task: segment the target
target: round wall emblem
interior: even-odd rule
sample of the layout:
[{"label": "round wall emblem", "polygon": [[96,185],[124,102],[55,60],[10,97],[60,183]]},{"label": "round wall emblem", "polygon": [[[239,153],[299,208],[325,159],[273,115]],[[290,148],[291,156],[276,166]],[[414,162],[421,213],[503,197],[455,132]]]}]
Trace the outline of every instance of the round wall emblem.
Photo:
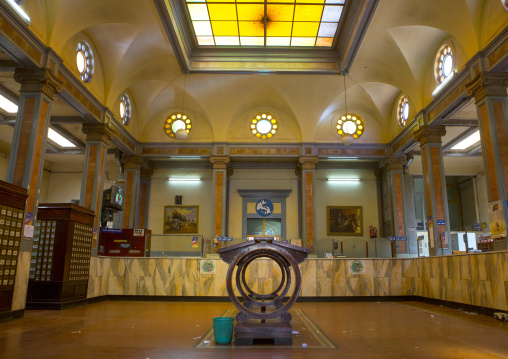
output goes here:
[{"label": "round wall emblem", "polygon": [[364,269],[364,266],[362,261],[353,261],[351,265],[351,269],[353,273],[362,273]]},{"label": "round wall emblem", "polygon": [[256,211],[259,216],[266,217],[270,216],[273,212],[273,204],[270,200],[266,199],[260,199],[256,204]]},{"label": "round wall emblem", "polygon": [[214,273],[215,267],[214,261],[208,260],[204,260],[206,261],[202,261],[202,271],[203,273],[212,274]]}]

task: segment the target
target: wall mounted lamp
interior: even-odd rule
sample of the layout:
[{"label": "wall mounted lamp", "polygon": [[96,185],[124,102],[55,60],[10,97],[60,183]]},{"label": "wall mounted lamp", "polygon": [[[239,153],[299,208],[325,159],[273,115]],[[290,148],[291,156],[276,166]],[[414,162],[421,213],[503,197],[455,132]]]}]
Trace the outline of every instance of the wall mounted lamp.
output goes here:
[{"label": "wall mounted lamp", "polygon": [[30,17],[26,14],[24,10],[13,0],[6,0],[6,1],[11,7],[27,24],[28,25],[30,25],[31,21]]},{"label": "wall mounted lamp", "polygon": [[201,178],[193,178],[175,177],[170,177],[169,176],[168,181],[177,182],[197,182],[201,181]]}]

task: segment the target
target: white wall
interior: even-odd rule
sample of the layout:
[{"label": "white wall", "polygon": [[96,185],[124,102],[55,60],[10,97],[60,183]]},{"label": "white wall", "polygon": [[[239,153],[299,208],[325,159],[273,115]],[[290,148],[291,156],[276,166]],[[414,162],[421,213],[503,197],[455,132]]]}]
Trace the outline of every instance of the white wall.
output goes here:
[{"label": "white wall", "polygon": [[5,181],[6,179],[9,161],[9,157],[1,153],[0,154],[0,180]]},{"label": "white wall", "polygon": [[267,170],[259,169],[243,169],[241,170],[234,170],[233,174],[230,178],[229,221],[229,236],[233,236],[235,243],[238,243],[242,237],[242,197],[238,194],[238,189],[278,190],[292,190],[286,200],[286,239],[294,239],[299,238],[298,207],[298,180],[293,169],[271,169]]},{"label": "white wall", "polygon": [[[170,205],[175,205],[175,195],[183,195],[183,205],[193,206],[195,205],[199,206],[198,232],[207,239],[213,238],[212,225],[214,206],[214,196],[212,170],[182,170],[156,169],[152,175],[149,200],[148,225],[148,229],[152,230],[152,234],[163,234],[164,211],[164,207]],[[202,181],[196,182],[168,182],[169,176],[180,177],[200,177]],[[152,245],[158,246],[157,241],[163,239],[160,237],[152,237]]]},{"label": "white wall", "polygon": [[[378,199],[376,178],[373,170],[317,170],[315,184],[315,220],[316,236],[315,245],[319,257],[322,257],[325,252],[331,252],[331,243],[333,238],[339,241],[344,241],[344,254],[348,257],[365,257],[366,249],[365,242],[369,240],[369,248],[372,244],[369,235],[369,226],[374,226],[380,230],[378,211]],[[363,210],[363,236],[327,236],[327,217],[326,206],[361,206]],[[331,177],[360,178],[360,182],[356,183],[334,182],[326,181]]]},{"label": "white wall", "polygon": [[69,203],[73,199],[80,199],[80,194],[82,178],[82,173],[49,173],[49,182],[47,188],[47,195],[45,201],[47,203]]}]

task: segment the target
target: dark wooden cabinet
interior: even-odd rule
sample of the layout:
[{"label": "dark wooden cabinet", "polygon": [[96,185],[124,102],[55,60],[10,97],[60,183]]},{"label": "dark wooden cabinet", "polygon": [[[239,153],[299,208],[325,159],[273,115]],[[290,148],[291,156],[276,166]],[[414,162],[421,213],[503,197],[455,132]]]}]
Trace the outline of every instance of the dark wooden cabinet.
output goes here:
[{"label": "dark wooden cabinet", "polygon": [[10,311],[11,309],[18,259],[19,248],[22,237],[25,205],[28,196],[26,189],[1,181],[0,182],[0,312]]},{"label": "dark wooden cabinet", "polygon": [[35,225],[27,297],[27,308],[54,308],[58,309],[74,302],[86,299],[87,293],[91,250],[93,235],[94,211],[69,203],[57,204],[41,204],[38,209],[38,215]]}]

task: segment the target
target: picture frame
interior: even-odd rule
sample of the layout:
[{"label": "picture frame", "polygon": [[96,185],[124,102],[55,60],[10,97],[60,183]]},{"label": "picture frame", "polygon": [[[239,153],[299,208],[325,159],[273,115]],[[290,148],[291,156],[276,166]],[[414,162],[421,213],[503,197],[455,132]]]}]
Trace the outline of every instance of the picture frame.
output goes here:
[{"label": "picture frame", "polygon": [[163,229],[163,234],[197,234],[199,230],[199,206],[175,205],[164,206]]},{"label": "picture frame", "polygon": [[327,236],[363,236],[363,208],[360,206],[327,206]]}]

